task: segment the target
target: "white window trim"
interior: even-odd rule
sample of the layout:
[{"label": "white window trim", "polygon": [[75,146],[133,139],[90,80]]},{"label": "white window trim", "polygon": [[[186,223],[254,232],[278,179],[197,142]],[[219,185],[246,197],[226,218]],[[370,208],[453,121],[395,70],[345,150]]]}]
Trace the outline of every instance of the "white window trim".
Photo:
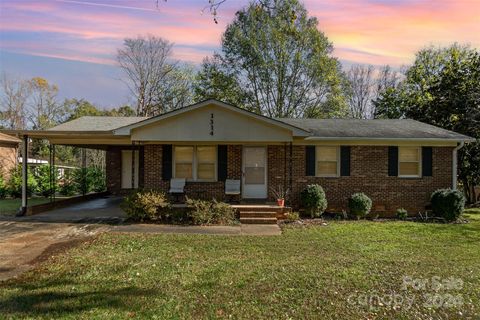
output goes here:
[{"label": "white window trim", "polygon": [[[422,165],[422,147],[414,146],[399,146],[398,149],[398,159],[397,163],[398,177],[403,178],[422,178],[422,170],[423,172]],[[400,161],[400,149],[404,147],[411,148],[417,148],[418,156],[418,161],[404,161]],[[418,162],[418,174],[416,175],[401,175],[400,172],[400,163],[416,163]]]},{"label": "white window trim", "polygon": [[[176,153],[175,151],[176,147],[193,147],[192,172],[192,179],[186,179],[186,181],[197,182],[214,182],[218,181],[217,171],[218,161],[218,150],[217,146],[207,145],[174,145],[173,147],[172,164],[172,168],[173,178],[176,178],[176,156],[175,158]],[[215,152],[214,171],[214,179],[198,179],[197,176],[198,167],[197,154],[197,147],[214,147]]]},{"label": "white window trim", "polygon": [[317,160],[317,152],[319,147],[332,147],[332,145],[319,145],[315,147],[315,176],[318,177],[324,177],[331,178],[340,177],[340,146],[334,146],[336,149],[336,165],[337,169],[335,175],[329,174],[319,174],[318,171],[318,165],[319,160]]}]

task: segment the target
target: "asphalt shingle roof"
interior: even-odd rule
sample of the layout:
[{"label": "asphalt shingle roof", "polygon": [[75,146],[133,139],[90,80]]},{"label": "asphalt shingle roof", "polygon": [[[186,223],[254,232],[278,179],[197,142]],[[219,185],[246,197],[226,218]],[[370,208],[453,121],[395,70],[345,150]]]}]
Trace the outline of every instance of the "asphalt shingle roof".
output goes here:
[{"label": "asphalt shingle roof", "polygon": [[[441,139],[468,140],[469,137],[451,131],[410,119],[375,119],[371,120],[355,119],[326,119],[284,118],[275,118],[279,121],[305,130],[311,133],[311,137],[326,138],[351,138],[380,139]],[[148,119],[148,117],[125,117],[103,116],[86,116],[64,123],[50,129],[48,131],[67,131],[77,132],[87,131],[94,132],[111,131],[129,125]]]},{"label": "asphalt shingle roof", "polygon": [[469,137],[431,125],[409,119],[375,119],[371,120],[355,119],[308,119],[278,118],[277,120],[303,129],[311,132],[313,137],[330,138],[340,137],[344,138],[348,137],[355,138],[410,139],[414,138],[417,139],[469,139]]},{"label": "asphalt shingle roof", "polygon": [[49,131],[109,131],[141,121],[146,119],[149,117],[126,117],[104,116],[84,116],[73,120],[59,125],[49,129]]}]

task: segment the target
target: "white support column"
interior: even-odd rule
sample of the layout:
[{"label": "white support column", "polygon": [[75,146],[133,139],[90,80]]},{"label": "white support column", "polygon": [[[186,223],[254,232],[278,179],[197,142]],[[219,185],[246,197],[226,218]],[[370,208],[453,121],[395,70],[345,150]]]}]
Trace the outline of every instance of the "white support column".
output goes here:
[{"label": "white support column", "polygon": [[28,183],[28,136],[24,134],[23,138],[22,151],[22,205],[20,209],[20,211],[18,215],[22,216],[26,214],[28,201],[27,193]]}]

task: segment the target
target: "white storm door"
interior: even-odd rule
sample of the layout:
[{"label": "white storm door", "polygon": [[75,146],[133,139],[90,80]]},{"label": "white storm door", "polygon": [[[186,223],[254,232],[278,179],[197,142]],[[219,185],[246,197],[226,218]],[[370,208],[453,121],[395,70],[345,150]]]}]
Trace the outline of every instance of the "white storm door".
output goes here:
[{"label": "white storm door", "polygon": [[260,199],[267,199],[267,174],[266,147],[255,147],[245,146],[243,149],[243,195],[242,193],[243,198]]},{"label": "white storm door", "polygon": [[[121,189],[132,189],[132,150],[122,150],[122,157],[121,162],[122,160],[121,183]],[[139,161],[139,153],[137,150],[135,153],[135,179],[134,188],[138,188]]]}]

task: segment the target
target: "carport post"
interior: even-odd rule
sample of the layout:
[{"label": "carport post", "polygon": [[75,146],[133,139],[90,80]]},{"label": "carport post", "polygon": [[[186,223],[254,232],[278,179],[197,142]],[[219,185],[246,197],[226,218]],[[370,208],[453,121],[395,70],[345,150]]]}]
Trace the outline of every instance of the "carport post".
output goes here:
[{"label": "carport post", "polygon": [[26,213],[27,209],[27,205],[28,199],[27,199],[28,177],[28,135],[24,135],[23,137],[22,164],[22,205],[20,210],[17,215],[20,216],[24,216]]}]

